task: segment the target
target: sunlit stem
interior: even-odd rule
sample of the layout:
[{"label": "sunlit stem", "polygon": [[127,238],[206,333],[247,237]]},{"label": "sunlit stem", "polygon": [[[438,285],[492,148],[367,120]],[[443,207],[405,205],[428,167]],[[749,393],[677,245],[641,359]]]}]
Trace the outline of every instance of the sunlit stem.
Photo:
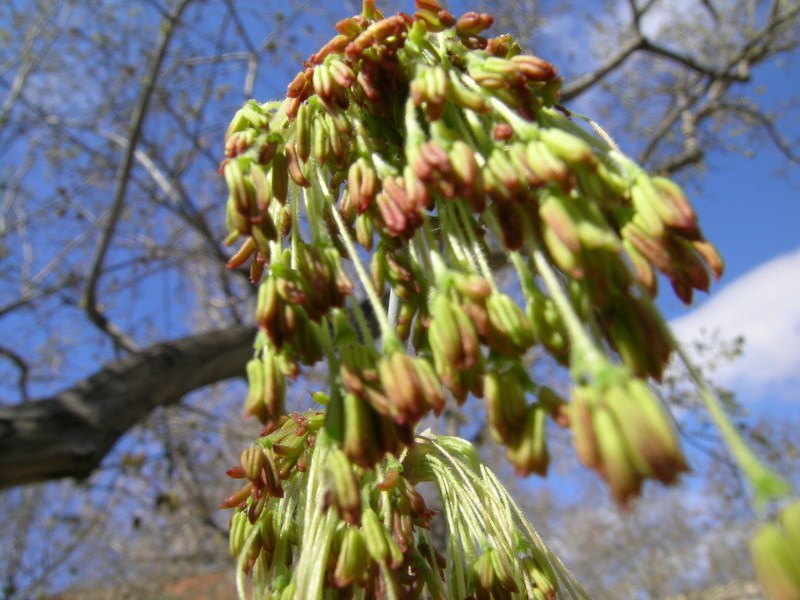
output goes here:
[{"label": "sunlit stem", "polygon": [[464,203],[460,201],[456,201],[456,205],[473,254],[480,268],[481,273],[489,282],[494,292],[498,289],[492,272],[482,248],[475,234],[474,227],[474,222],[472,216]]},{"label": "sunlit stem", "polygon": [[433,272],[434,278],[438,279],[448,272],[448,267],[436,247],[433,233],[431,230],[429,219],[425,219],[423,225],[424,239],[424,245],[427,246],[427,253],[422,249],[422,257],[428,256]]},{"label": "sunlit stem", "polygon": [[305,492],[304,523],[302,550],[298,559],[294,577],[297,585],[295,598],[321,598],[325,572],[324,566],[337,521],[335,511],[325,510],[325,495],[327,491],[322,483],[322,471],[330,446],[330,442],[323,429],[318,432],[307,475]]},{"label": "sunlit stem", "polygon": [[[350,298],[351,309],[355,317],[358,328],[361,333],[362,337],[369,347],[374,347],[374,341],[371,330],[365,316],[360,304],[352,295]],[[389,316],[390,322],[391,324],[391,316]]]},{"label": "sunlit stem", "polygon": [[[363,287],[379,325],[381,332],[383,349],[387,352],[400,348],[402,344],[390,324],[378,294],[359,256],[353,240],[341,215],[335,207],[331,207],[331,213],[334,219],[346,249],[353,262],[354,267]],[[317,168],[317,180],[325,196],[330,198],[330,193],[325,182],[321,169]]]},{"label": "sunlit stem", "polygon": [[[754,494],[754,509],[758,512],[762,512],[770,502],[786,497],[792,493],[792,486],[777,473],[763,463],[746,443],[731,421],[721,403],[717,394],[702,373],[695,365],[684,348],[672,334],[666,326],[672,346],[684,365],[691,379],[698,389],[708,412],[740,469],[752,486]],[[649,297],[645,294],[641,295],[650,303]]]},{"label": "sunlit stem", "polygon": [[592,119],[579,113],[571,112],[571,116],[587,122],[599,137],[608,145],[608,149],[614,151],[621,153],[621,150],[611,135],[596,122]]},{"label": "sunlit stem", "polygon": [[393,289],[390,289],[389,303],[388,308],[387,317],[391,327],[394,329],[397,325],[398,318],[399,314],[399,310],[400,306],[399,299]]},{"label": "sunlit stem", "polygon": [[292,182],[290,189],[291,215],[292,226],[291,235],[291,269],[298,270],[299,250],[301,239],[298,210],[299,198],[299,187]]},{"label": "sunlit stem", "polygon": [[[550,263],[536,242],[529,223],[523,222],[526,230],[524,237],[526,248],[530,253],[537,271],[541,277],[566,327],[572,349],[571,353],[572,370],[581,371],[580,375],[594,375],[601,371],[608,363],[607,359],[590,338]],[[499,225],[491,211],[486,211],[484,217],[494,230],[499,232]]]},{"label": "sunlit stem", "polygon": [[608,361],[590,338],[586,331],[549,262],[542,252],[527,235],[530,241],[527,242],[538,273],[542,278],[549,293],[563,321],[568,333],[572,347],[572,362],[590,374],[596,374]]},{"label": "sunlit stem", "polygon": [[339,367],[337,357],[330,335],[330,330],[333,324],[330,317],[326,316],[321,326],[315,328],[324,353],[328,362],[329,378],[329,384],[332,390],[335,389],[335,374]]},{"label": "sunlit stem", "polygon": [[509,258],[511,263],[516,271],[519,283],[526,298],[534,293],[533,287],[536,285],[533,277],[521,254],[517,251],[509,252]]},{"label": "sunlit stem", "polygon": [[443,203],[438,210],[440,222],[440,227],[443,234],[443,240],[446,247],[457,263],[468,265],[470,261],[468,256],[459,237],[457,229],[452,223],[452,219],[446,203]]}]

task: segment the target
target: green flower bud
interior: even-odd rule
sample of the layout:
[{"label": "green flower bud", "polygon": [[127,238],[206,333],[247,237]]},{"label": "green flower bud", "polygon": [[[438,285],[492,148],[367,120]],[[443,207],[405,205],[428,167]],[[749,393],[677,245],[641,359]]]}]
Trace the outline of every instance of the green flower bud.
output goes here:
[{"label": "green flower bud", "polygon": [[795,548],[800,548],[800,501],[796,500],[782,510],[779,516],[779,522],[791,546]]},{"label": "green flower bud", "polygon": [[573,442],[578,460],[589,469],[600,470],[602,463],[602,459],[593,423],[593,414],[596,410],[597,396],[593,389],[587,386],[575,386],[572,391],[572,400],[569,411],[570,423],[573,435]]},{"label": "green flower bud", "polygon": [[486,401],[488,420],[493,431],[502,442],[507,445],[513,445],[519,440],[525,426],[526,407],[525,393],[522,383],[513,371],[502,373],[496,370],[492,370],[484,375],[484,394]]},{"label": "green flower bud", "polygon": [[230,554],[234,557],[238,557],[244,547],[244,543],[252,526],[248,521],[247,511],[241,511],[237,510],[232,514],[231,523],[229,531],[229,546]]},{"label": "green flower bud", "polygon": [[341,517],[350,524],[358,524],[361,517],[361,500],[360,487],[353,469],[344,452],[334,447],[329,453],[325,466],[326,471],[331,488],[334,502]]},{"label": "green flower bud", "polygon": [[797,600],[800,596],[800,552],[798,544],[792,544],[783,531],[774,523],[766,523],[757,530],[750,541],[750,551],[757,575],[766,593],[771,600]]},{"label": "green flower bud", "polygon": [[555,156],[572,166],[579,166],[594,165],[596,160],[592,146],[580,137],[557,128],[548,128],[540,131],[540,139]]},{"label": "green flower bud", "polygon": [[533,472],[541,476],[546,476],[549,463],[549,455],[546,442],[546,424],[547,410],[539,403],[528,406],[522,418],[523,427],[516,439],[508,446],[507,455],[509,462],[513,465],[519,475],[525,476]]},{"label": "green flower bud", "polygon": [[597,446],[601,465],[599,471],[608,484],[613,498],[619,505],[625,505],[631,497],[639,495],[644,477],[636,468],[631,458],[629,447],[619,429],[619,424],[612,414],[607,410],[599,406],[592,411],[592,424],[597,442]]},{"label": "green flower bud", "polygon": [[365,580],[368,557],[367,547],[362,532],[358,527],[348,526],[344,531],[344,537],[337,561],[333,576],[334,585],[339,588],[343,588],[353,583],[359,583]]},{"label": "green flower bud", "polygon": [[487,334],[487,344],[494,350],[506,356],[518,356],[526,351],[534,342],[533,334],[531,326],[523,311],[509,295],[494,292],[486,301],[486,306],[489,322],[489,326]]},{"label": "green flower bud", "polygon": [[385,563],[390,556],[390,551],[386,532],[375,511],[372,508],[366,507],[363,512],[361,518],[363,536],[366,544],[367,549],[372,559],[379,563]]}]

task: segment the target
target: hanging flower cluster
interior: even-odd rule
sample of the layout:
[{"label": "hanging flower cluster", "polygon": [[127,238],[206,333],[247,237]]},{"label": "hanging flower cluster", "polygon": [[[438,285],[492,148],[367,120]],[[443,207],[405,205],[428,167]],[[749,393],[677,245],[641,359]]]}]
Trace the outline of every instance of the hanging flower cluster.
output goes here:
[{"label": "hanging flower cluster", "polygon": [[[220,506],[236,509],[231,520],[230,551],[239,561],[239,592],[244,597],[244,574],[249,571],[258,598],[322,598],[324,589],[330,598],[528,598],[543,599],[585,597],[577,584],[526,521],[518,507],[479,458],[474,447],[459,438],[427,434],[417,437],[412,450],[399,459],[391,458],[371,469],[354,468],[342,449],[324,433],[324,413],[294,414],[272,424],[258,441],[242,453],[241,464],[229,470],[228,475],[247,482]],[[443,555],[428,527],[434,514],[415,487],[422,482],[434,482],[438,488],[451,537]]]},{"label": "hanging flower cluster", "polygon": [[[648,174],[599,134],[587,130],[558,101],[561,82],[554,67],[539,57],[523,54],[511,36],[483,37],[493,17],[472,12],[456,18],[433,0],[417,0],[415,14],[385,17],[367,0],[360,15],[337,23],[338,34],[306,61],[281,102],[247,102],[230,123],[221,170],[228,185],[227,220],[230,242],[242,241],[229,267],[250,266],[251,279],[258,287],[256,319],[261,334],[247,372],[250,389],[244,409],[268,427],[230,474],[248,481],[224,506],[235,507],[230,544],[263,593],[292,594],[326,587],[372,597],[455,597],[553,598],[559,579],[566,581],[543,547],[508,510],[498,515],[502,536],[453,509],[447,514],[451,540],[446,558],[435,555],[427,528],[431,515],[414,486],[425,479],[437,482],[446,505],[458,486],[489,485],[473,502],[506,502],[475,457],[467,469],[456,451],[442,454],[442,443],[416,437],[416,426],[429,412],[438,415],[450,399],[460,405],[471,395],[485,400],[489,427],[518,473],[547,473],[546,420],[571,428],[578,457],[607,481],[614,499],[623,504],[650,478],[671,484],[686,467],[671,420],[646,381],[660,379],[672,349],[671,337],[650,301],[661,271],[686,303],[722,272],[722,261],[698,229],[694,212],[677,184]],[[324,359],[328,368],[328,390],[314,395],[326,411],[285,417],[286,380]],[[524,365],[525,354],[535,346],[569,369],[574,383],[570,402],[532,378]],[[489,256],[503,254],[516,271],[520,293],[499,290]],[[466,511],[477,520],[496,515],[477,504]],[[562,584],[566,598],[577,589]]]}]

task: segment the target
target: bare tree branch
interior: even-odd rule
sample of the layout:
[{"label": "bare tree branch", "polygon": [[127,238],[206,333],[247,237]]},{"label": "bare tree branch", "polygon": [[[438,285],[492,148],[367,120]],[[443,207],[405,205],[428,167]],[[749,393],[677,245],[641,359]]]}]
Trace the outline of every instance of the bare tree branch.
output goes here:
[{"label": "bare tree branch", "polygon": [[58,36],[61,28],[54,30],[47,29],[56,12],[60,10],[60,6],[53,6],[51,12],[47,14],[30,30],[25,35],[25,43],[19,56],[21,65],[9,87],[9,92],[0,109],[0,130],[4,127],[12,110],[22,95],[27,81],[41,60],[46,50],[39,53],[31,59],[34,43],[43,41],[46,48],[50,47]]},{"label": "bare tree branch", "polygon": [[134,353],[138,348],[137,344],[122,331],[101,312],[97,304],[97,285],[102,273],[104,261],[124,206],[125,196],[133,164],[135,151],[140,137],[142,128],[147,111],[169,43],[183,12],[192,0],[182,0],[162,25],[160,38],[153,61],[146,75],[141,92],[132,116],[127,148],[117,176],[111,208],[93,258],[81,303],[93,323],[112,338],[116,346]]},{"label": "bare tree branch", "polygon": [[155,408],[175,404],[190,392],[218,382],[243,375],[245,362],[252,354],[253,329],[245,326],[222,331],[213,331],[154,346],[108,365],[86,380],[52,397],[18,405],[0,408],[0,489],[41,481],[67,477],[84,478],[90,475],[119,438]]},{"label": "bare tree branch", "polygon": [[640,35],[636,35],[629,40],[620,50],[618,53],[597,69],[578,78],[568,85],[564,87],[561,96],[564,101],[570,100],[580,95],[598,83],[611,73],[622,65],[629,57],[642,48],[645,42],[644,38]]},{"label": "bare tree branch", "polygon": [[16,366],[19,372],[18,381],[18,385],[20,392],[20,396],[23,402],[27,402],[30,400],[27,389],[27,383],[29,371],[30,369],[28,363],[19,354],[4,346],[0,346],[0,356],[4,356]]},{"label": "bare tree branch", "polygon": [[780,133],[773,120],[753,107],[738,103],[736,104],[728,102],[719,102],[716,107],[717,110],[724,111],[740,115],[749,120],[753,121],[766,132],[768,136],[789,161],[796,164],[800,164],[800,155],[794,149],[792,144]]},{"label": "bare tree branch", "polygon": [[643,37],[641,50],[683,65],[691,70],[706,76],[721,79],[731,80],[739,82],[744,82],[749,81],[750,77],[748,72],[740,72],[729,70],[718,70],[702,64],[698,61],[688,55],[677,52],[666,47],[655,43],[647,38]]}]

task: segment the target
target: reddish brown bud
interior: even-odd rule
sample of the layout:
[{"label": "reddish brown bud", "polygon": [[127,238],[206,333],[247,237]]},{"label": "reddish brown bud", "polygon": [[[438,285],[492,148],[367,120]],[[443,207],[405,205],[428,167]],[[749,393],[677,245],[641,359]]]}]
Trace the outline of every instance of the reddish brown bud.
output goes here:
[{"label": "reddish brown bud", "polygon": [[287,167],[289,175],[296,184],[307,188],[310,184],[302,172],[301,166],[298,159],[294,145],[291,142],[286,144],[284,149],[287,161]]},{"label": "reddish brown bud", "polygon": [[440,9],[437,13],[438,18],[440,23],[443,27],[448,28],[453,27],[457,22],[455,17],[450,12],[445,9]]},{"label": "reddish brown bud", "polygon": [[401,236],[406,232],[408,223],[407,218],[399,205],[393,201],[392,197],[382,191],[376,197],[376,203],[380,211],[384,226],[388,234],[392,236]]},{"label": "reddish brown bud", "polygon": [[357,76],[357,81],[363,92],[367,100],[371,102],[375,102],[379,100],[380,96],[380,92],[377,86],[376,86],[374,78],[369,74],[361,70]]},{"label": "reddish brown bud", "polygon": [[313,70],[309,68],[301,72],[299,72],[288,86],[286,94],[288,98],[296,98],[301,96],[304,92],[307,85],[310,80]]},{"label": "reddish brown bud", "polygon": [[388,491],[394,488],[398,481],[400,476],[399,471],[395,466],[387,471],[386,475],[383,480],[376,484],[376,487],[382,491]]},{"label": "reddish brown bud", "polygon": [[350,38],[344,35],[337,35],[328,42],[317,52],[309,57],[308,62],[313,65],[320,65],[329,54],[341,54],[349,44]]},{"label": "reddish brown bud", "polygon": [[507,123],[498,123],[494,128],[493,132],[493,136],[495,140],[500,141],[507,141],[512,137],[513,133],[513,128]]},{"label": "reddish brown bud", "polygon": [[231,257],[226,265],[227,268],[231,269],[235,269],[240,267],[252,256],[256,249],[256,244],[252,237],[248,237],[239,250]]},{"label": "reddish brown bud", "polygon": [[223,509],[234,508],[245,502],[250,495],[253,486],[252,482],[249,482],[218,505],[218,507]]},{"label": "reddish brown bud", "polygon": [[470,11],[461,16],[456,23],[456,30],[458,35],[464,37],[475,36],[491,26],[494,20],[492,16],[486,13],[480,14],[476,12]]},{"label": "reddish brown bud", "polygon": [[435,0],[415,0],[415,8],[418,10],[424,10],[429,11],[433,13],[437,13],[438,11],[442,10],[442,6]]},{"label": "reddish brown bud", "polygon": [[708,266],[714,279],[717,280],[722,276],[724,269],[724,264],[722,259],[715,247],[707,241],[699,240],[691,243],[697,253],[700,255]]},{"label": "reddish brown bud", "polygon": [[513,42],[511,36],[508,34],[504,34],[497,37],[489,39],[486,46],[486,51],[492,55],[505,58],[509,53],[512,47]]},{"label": "reddish brown bud", "polygon": [[227,470],[226,473],[228,476],[234,479],[242,479],[246,477],[245,469],[240,466],[236,466]]},{"label": "reddish brown bud", "polygon": [[339,33],[352,39],[353,38],[360,34],[363,29],[363,21],[357,17],[348,17],[336,23],[335,28]]},{"label": "reddish brown bud", "polygon": [[553,65],[546,61],[538,57],[529,55],[521,55],[510,58],[517,68],[517,71],[525,76],[527,80],[540,81],[546,81],[555,78],[557,74]]},{"label": "reddish brown bud", "polygon": [[303,101],[302,97],[296,97],[294,98],[289,98],[286,102],[286,110],[285,110],[287,117],[291,122],[296,116],[299,108]]}]

